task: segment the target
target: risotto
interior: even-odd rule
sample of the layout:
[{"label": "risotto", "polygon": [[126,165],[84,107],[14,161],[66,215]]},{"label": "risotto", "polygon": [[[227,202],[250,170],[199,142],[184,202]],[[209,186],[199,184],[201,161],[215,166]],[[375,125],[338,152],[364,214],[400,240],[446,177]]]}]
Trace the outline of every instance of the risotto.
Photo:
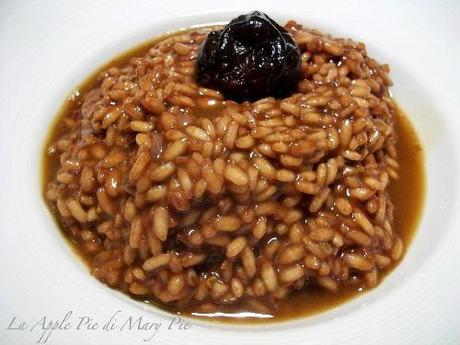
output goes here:
[{"label": "risotto", "polygon": [[[235,101],[226,97],[225,93],[199,84],[196,78],[197,56],[209,33],[222,27],[205,27],[163,36],[106,65],[73,94],[54,126],[46,150],[45,199],[61,228],[88,264],[92,275],[112,287],[175,312],[204,316],[237,314],[244,311],[256,316],[280,319],[294,315],[304,315],[336,304],[351,296],[376,285],[403,255],[422,204],[423,192],[422,152],[416,136],[390,96],[389,68],[368,57],[364,44],[347,39],[337,39],[289,21],[284,27],[298,46],[300,54],[300,77],[292,93],[284,98],[266,97],[250,101]],[[404,162],[398,161],[398,134],[403,147]]]}]

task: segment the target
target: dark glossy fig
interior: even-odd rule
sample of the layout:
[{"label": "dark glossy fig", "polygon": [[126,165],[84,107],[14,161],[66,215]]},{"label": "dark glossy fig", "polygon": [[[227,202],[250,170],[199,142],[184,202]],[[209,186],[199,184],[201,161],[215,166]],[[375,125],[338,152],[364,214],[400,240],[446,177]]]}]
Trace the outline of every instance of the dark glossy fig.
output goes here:
[{"label": "dark glossy fig", "polygon": [[197,73],[196,77],[198,84],[221,91],[227,99],[232,99],[238,101],[248,100],[253,101],[270,95],[278,98],[288,96],[295,91],[300,75],[300,50],[288,32],[265,14],[257,11],[242,15],[234,19],[220,31],[211,31],[198,52]]}]

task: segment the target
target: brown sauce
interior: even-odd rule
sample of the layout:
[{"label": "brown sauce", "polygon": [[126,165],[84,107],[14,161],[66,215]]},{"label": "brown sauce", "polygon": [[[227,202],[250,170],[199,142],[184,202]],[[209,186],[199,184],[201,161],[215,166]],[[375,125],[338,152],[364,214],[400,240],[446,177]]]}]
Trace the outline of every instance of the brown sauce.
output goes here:
[{"label": "brown sauce", "polygon": [[[399,179],[391,182],[389,189],[390,194],[395,207],[394,216],[394,229],[402,237],[405,247],[408,247],[416,231],[423,208],[425,191],[424,153],[418,137],[409,120],[404,113],[400,110],[396,120],[396,130],[398,134],[398,158],[400,166]],[[281,321],[307,316],[323,312],[341,304],[368,291],[364,284],[357,284],[343,287],[336,293],[331,292],[313,285],[307,287],[300,292],[293,294],[279,304],[279,308],[276,316],[259,314],[253,314],[246,317],[241,317],[241,304],[236,307],[226,307],[226,312],[218,313],[196,313],[192,310],[179,312],[185,316],[206,318],[212,321],[220,321],[241,323],[252,322]],[[96,86],[99,74],[110,67],[123,65],[133,56],[143,55],[153,45],[179,32],[160,36],[120,55],[101,67],[76,88],[66,101],[53,121],[44,144],[42,167],[42,191],[55,174],[59,165],[59,157],[47,155],[46,148],[62,134],[62,129],[59,124],[61,120],[81,105],[80,95],[90,90]],[[70,243],[71,247],[80,258],[87,263],[91,262],[89,256],[73,243]],[[64,230],[59,221],[58,215],[53,215],[56,222],[65,238],[71,242],[69,235]],[[132,295],[133,298],[166,309],[164,305],[158,305],[154,300],[144,300]],[[384,276],[391,272],[398,263],[380,272]],[[205,112],[202,116],[208,116]]]}]

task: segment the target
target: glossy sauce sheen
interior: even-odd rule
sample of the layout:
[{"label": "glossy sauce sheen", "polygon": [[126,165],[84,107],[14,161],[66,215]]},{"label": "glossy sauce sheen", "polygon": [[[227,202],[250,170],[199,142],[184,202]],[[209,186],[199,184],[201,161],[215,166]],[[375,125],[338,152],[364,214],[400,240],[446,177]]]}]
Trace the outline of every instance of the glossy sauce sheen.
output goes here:
[{"label": "glossy sauce sheen", "polygon": [[[397,233],[402,237],[406,250],[415,233],[424,204],[425,186],[424,157],[422,147],[412,125],[401,110],[396,119],[396,130],[398,134],[398,160],[400,165],[399,180],[394,180],[390,183],[389,191],[395,207],[394,214],[394,226]],[[180,314],[193,317],[208,318],[212,321],[219,321],[243,323],[254,322],[281,321],[316,314],[334,307],[367,291],[365,285],[357,284],[341,288],[338,292],[334,293],[313,285],[297,293],[293,294],[285,300],[279,303],[276,316],[268,315],[244,314],[241,308],[237,309],[228,306],[225,312],[214,314],[196,313],[192,310],[181,311]],[[169,35],[162,35],[135,48],[119,56],[100,68],[82,83],[72,94],[65,103],[51,126],[44,146],[42,168],[42,187],[44,192],[47,183],[51,181],[56,172],[59,165],[59,157],[48,156],[45,149],[57,138],[61,135],[62,129],[59,125],[59,121],[68,114],[81,105],[80,95],[96,87],[98,74],[109,67],[124,65],[130,57],[142,55],[153,45],[170,36],[178,34],[177,32]],[[77,255],[88,264],[90,258],[82,249],[73,243],[59,222],[58,217],[54,215],[55,220]],[[392,271],[398,263],[380,272],[385,275]],[[155,301],[140,299],[147,303],[158,305]],[[163,304],[158,306],[164,309]],[[170,311],[178,313],[175,309]],[[210,114],[201,114],[205,116]]]}]

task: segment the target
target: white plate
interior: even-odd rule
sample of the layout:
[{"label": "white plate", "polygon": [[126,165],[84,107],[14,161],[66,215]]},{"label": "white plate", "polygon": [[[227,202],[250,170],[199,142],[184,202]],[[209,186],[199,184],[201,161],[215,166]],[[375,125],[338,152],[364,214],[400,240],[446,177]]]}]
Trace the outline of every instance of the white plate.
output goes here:
[{"label": "white plate", "polygon": [[[0,344],[30,344],[38,342],[50,344],[284,344],[390,344],[459,344],[460,340],[458,313],[460,309],[460,266],[459,194],[460,98],[458,85],[460,77],[459,23],[460,7],[458,2],[428,3],[335,1],[331,2],[305,1],[294,3],[266,0],[249,3],[243,0],[221,1],[172,1],[167,3],[150,1],[37,1],[19,2],[4,0],[0,3],[0,175],[1,191],[0,226],[2,233],[0,256]],[[171,317],[163,312],[134,301],[105,287],[89,275],[85,267],[71,252],[54,225],[40,195],[40,159],[43,140],[51,121],[68,93],[92,71],[112,57],[159,33],[193,25],[226,20],[255,8],[265,11],[281,22],[293,18],[304,24],[338,36],[349,37],[366,42],[371,56],[390,64],[395,85],[393,93],[415,125],[425,149],[428,190],[424,214],[416,237],[401,265],[377,288],[365,295],[339,307],[316,316],[285,323],[253,327],[214,325],[194,322],[190,329],[180,329],[177,322],[168,330]],[[154,330],[119,329],[130,318],[162,324],[153,338]],[[100,324],[93,330],[78,328],[79,318],[85,316]],[[108,331],[102,327],[118,310],[116,328]],[[54,330],[43,330],[45,322],[60,321]],[[20,328],[20,322],[25,322],[24,330],[7,328]]]}]

